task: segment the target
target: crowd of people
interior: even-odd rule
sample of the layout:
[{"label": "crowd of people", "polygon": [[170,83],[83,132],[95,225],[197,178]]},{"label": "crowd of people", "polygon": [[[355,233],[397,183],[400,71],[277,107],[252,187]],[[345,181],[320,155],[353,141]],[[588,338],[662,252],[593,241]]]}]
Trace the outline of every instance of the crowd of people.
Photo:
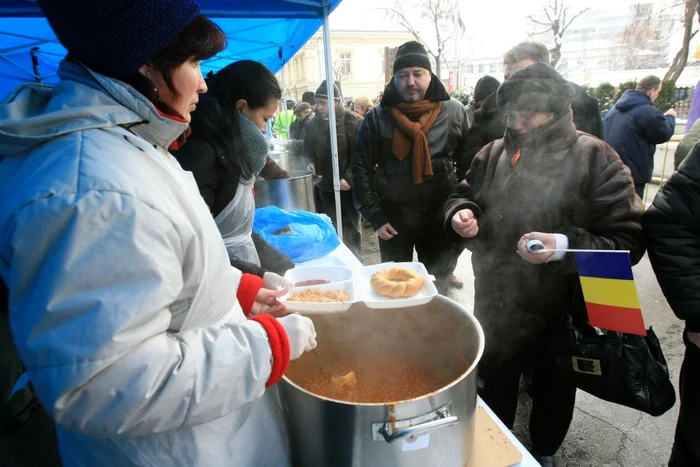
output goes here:
[{"label": "crowd of people", "polygon": [[[362,219],[377,233],[382,261],[414,261],[414,251],[441,287],[463,285],[454,272],[461,252],[469,249],[475,278],[475,313],[486,334],[486,352],[479,366],[479,393],[509,429],[514,424],[522,375],[528,375],[533,404],[529,424],[532,453],[543,466],[551,466],[572,422],[577,387],[554,365],[550,349],[552,322],[584,302],[570,249],[628,250],[633,265],[647,252],[671,308],[686,324],[680,412],[670,467],[700,466],[700,316],[697,293],[700,238],[695,219],[700,200],[700,147],[694,146],[646,213],[641,197],[652,172],[654,147],[673,135],[675,111],[661,112],[652,105],[662,88],[658,77],[645,77],[602,118],[597,101],[551,68],[546,46],[524,41],[505,53],[503,82],[489,75],[480,79],[468,106],[450,97],[420,42],[408,42],[397,49],[392,78],[376,101],[359,95],[348,110],[338,85],[323,83],[297,103],[284,97],[274,74],[260,63],[240,60],[203,79],[198,63],[224,49],[225,34],[201,14],[195,0],[116,0],[107,11],[93,1],[38,2],[68,55],[59,66],[57,86],[26,84],[0,105],[0,278],[0,360],[3,366],[3,429],[12,429],[39,400],[54,422],[64,466],[211,465],[282,466],[291,464],[275,386],[290,362],[316,346],[313,321],[287,312],[278,299],[290,285],[282,276],[295,264],[252,232],[254,178],[284,178],[290,175],[268,156],[270,126],[318,176],[317,209],[337,224],[329,123],[330,108],[335,110],[342,226],[346,245],[361,259]],[[11,396],[12,384],[25,369],[32,383]],[[531,253],[527,241],[541,240],[547,252]]]}]

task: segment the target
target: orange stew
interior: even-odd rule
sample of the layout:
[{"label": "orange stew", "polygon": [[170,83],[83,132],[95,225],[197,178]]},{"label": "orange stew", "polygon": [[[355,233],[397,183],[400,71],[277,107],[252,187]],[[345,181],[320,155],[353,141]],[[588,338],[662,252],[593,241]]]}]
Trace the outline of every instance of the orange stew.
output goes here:
[{"label": "orange stew", "polygon": [[295,364],[291,363],[287,376],[294,382],[308,391],[317,395],[350,402],[373,403],[384,403],[397,402],[426,395],[436,391],[452,382],[452,378],[434,365],[416,360],[412,361],[405,359],[400,363],[388,363],[380,357],[373,361],[365,358],[360,361],[335,361],[330,365],[330,370],[339,375],[343,375],[351,371],[355,372],[356,382],[353,389],[346,387],[342,391],[338,390],[338,385],[331,382],[331,378],[326,374],[320,366],[314,371],[295,377]]}]

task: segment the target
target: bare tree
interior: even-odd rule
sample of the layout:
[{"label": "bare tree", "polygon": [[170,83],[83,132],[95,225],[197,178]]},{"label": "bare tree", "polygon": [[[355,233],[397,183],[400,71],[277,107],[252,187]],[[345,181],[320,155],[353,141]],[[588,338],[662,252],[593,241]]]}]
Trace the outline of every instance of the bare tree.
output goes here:
[{"label": "bare tree", "polygon": [[[410,33],[414,36],[416,40],[424,45],[428,53],[434,59],[436,67],[435,75],[441,78],[441,69],[445,61],[445,52],[450,41],[457,40],[457,36],[465,33],[466,27],[460,15],[458,0],[424,0],[409,2],[397,0],[392,7],[380,8],[386,12],[388,16],[396,21]],[[428,31],[422,31],[419,26],[420,20],[426,21],[430,26]],[[420,12],[419,19],[408,12]]]},{"label": "bare tree", "polygon": [[654,6],[649,3],[639,3],[630,7],[633,14],[632,23],[622,32],[610,33],[608,39],[614,42],[617,46],[611,52],[608,66],[614,70],[626,70],[661,68],[668,66],[667,57],[668,53],[669,39],[672,33],[672,21],[670,15],[663,10],[654,11]]},{"label": "bare tree", "polygon": [[546,29],[532,33],[532,35],[537,35],[544,34],[551,31],[554,39],[554,47],[550,50],[551,58],[551,66],[555,68],[561,57],[561,49],[563,42],[563,38],[566,31],[576,18],[590,9],[587,7],[574,14],[570,14],[570,7],[565,4],[565,0],[550,0],[543,8],[544,15],[546,20],[530,15],[528,19],[538,25],[546,27]]},{"label": "bare tree", "polygon": [[683,21],[684,33],[682,45],[680,49],[674,58],[669,69],[664,77],[664,81],[671,81],[675,83],[680,76],[686,66],[688,58],[690,41],[697,34],[697,30],[693,31],[693,20],[696,14],[700,17],[700,0],[685,0]]},{"label": "bare tree", "polygon": [[346,64],[339,60],[333,60],[332,67],[333,79],[339,90],[342,96],[343,95],[342,84],[346,77],[347,71]]}]

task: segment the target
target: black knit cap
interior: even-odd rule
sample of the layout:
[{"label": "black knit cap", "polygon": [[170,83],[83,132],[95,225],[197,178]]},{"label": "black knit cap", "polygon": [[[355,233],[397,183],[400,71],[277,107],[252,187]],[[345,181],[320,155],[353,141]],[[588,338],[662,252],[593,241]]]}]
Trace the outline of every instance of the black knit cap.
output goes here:
[{"label": "black knit cap", "polygon": [[[319,98],[328,99],[327,90],[327,84],[325,79],[318,88],[315,94],[315,98]],[[334,82],[333,87],[334,91],[334,98],[340,98],[341,94],[338,87]]]},{"label": "black knit cap", "polygon": [[90,0],[39,0],[39,4],[54,32],[71,57],[95,71],[114,78],[125,78],[136,72],[174,39],[190,24],[199,13],[199,6],[196,0],[112,0],[108,1]]},{"label": "black knit cap", "polygon": [[487,75],[479,79],[476,84],[474,90],[474,100],[477,102],[482,102],[489,96],[497,91],[501,83],[495,78]]},{"label": "black knit cap", "polygon": [[314,92],[310,91],[308,91],[303,93],[302,98],[302,102],[304,102],[308,103],[311,105],[317,104],[316,103]]},{"label": "black knit cap", "polygon": [[569,111],[572,95],[568,83],[550,66],[540,63],[536,63],[513,74],[501,85],[497,92],[497,102],[499,110],[504,111],[512,110],[523,111],[550,112],[559,115]]},{"label": "black knit cap", "polygon": [[393,66],[393,73],[395,74],[398,70],[409,67],[417,67],[424,68],[432,72],[430,60],[428,55],[423,45],[415,41],[410,41],[403,44],[398,48]]}]

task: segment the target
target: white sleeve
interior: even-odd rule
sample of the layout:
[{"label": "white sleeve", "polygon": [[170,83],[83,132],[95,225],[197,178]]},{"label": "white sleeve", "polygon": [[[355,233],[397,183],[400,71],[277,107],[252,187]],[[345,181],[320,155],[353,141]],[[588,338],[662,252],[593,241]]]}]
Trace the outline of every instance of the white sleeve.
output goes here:
[{"label": "white sleeve", "polygon": [[550,262],[559,261],[563,260],[567,252],[562,250],[568,250],[569,245],[569,241],[567,236],[563,234],[556,233],[552,235],[554,235],[555,239],[555,249],[558,250],[545,262]]},{"label": "white sleeve", "polygon": [[178,334],[168,331],[171,320],[170,307],[183,287],[183,259],[188,253],[186,238],[166,216],[138,200],[119,193],[94,191],[79,195],[53,196],[35,201],[17,213],[8,235],[10,246],[9,282],[11,322],[16,343],[38,396],[55,420],[67,429],[94,437],[148,434],[206,422],[223,416],[261,396],[271,372],[271,351],[264,327],[250,321],[213,328],[192,329]]}]

